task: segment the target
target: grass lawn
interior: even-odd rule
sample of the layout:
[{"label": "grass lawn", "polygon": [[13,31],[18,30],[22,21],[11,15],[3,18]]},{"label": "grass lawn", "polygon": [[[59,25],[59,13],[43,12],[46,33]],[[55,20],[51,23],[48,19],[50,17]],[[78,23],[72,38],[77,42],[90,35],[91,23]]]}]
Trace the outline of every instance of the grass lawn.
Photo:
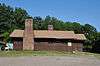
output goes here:
[{"label": "grass lawn", "polygon": [[0,57],[12,57],[25,56],[87,56],[100,58],[100,54],[93,53],[85,52],[77,52],[75,53],[62,51],[61,52],[57,51],[0,51]]}]

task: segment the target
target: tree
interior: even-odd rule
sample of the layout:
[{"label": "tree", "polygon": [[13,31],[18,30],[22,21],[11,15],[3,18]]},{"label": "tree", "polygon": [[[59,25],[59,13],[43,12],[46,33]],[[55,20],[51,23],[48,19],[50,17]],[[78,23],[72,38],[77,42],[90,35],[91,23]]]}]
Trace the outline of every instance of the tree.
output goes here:
[{"label": "tree", "polygon": [[13,17],[12,16],[13,10],[14,9],[9,6],[4,5],[6,4],[1,4],[0,7],[0,33],[2,33],[6,31],[10,32],[8,31],[11,31],[9,29],[11,28],[11,24],[13,21],[12,22]]},{"label": "tree", "polygon": [[92,46],[92,51],[95,52],[99,52],[100,54],[100,33],[99,31],[96,35],[96,37]]},{"label": "tree", "polygon": [[91,25],[87,24],[85,24],[82,29],[83,32],[87,39],[87,40],[84,45],[86,47],[84,48],[88,48],[92,49],[92,46],[96,37],[97,33],[97,31],[95,27]]},{"label": "tree", "polygon": [[14,20],[16,24],[16,28],[20,29],[24,29],[24,25],[25,23],[24,24],[25,19],[29,17],[28,12],[27,14],[26,10],[19,8],[15,8],[14,15]]},{"label": "tree", "polygon": [[52,18],[48,15],[49,16],[46,16],[43,22],[43,25],[46,25],[43,27],[46,31],[48,28],[49,23],[50,24]]},{"label": "tree", "polygon": [[33,25],[34,29],[39,30],[43,28],[43,21],[41,17],[39,15],[38,17],[34,17],[33,20]]},{"label": "tree", "polygon": [[9,6],[7,6],[4,4],[0,4],[0,33],[8,32],[12,32],[15,28],[22,29],[24,29],[24,20],[29,17],[28,12],[27,14],[26,10],[19,8],[15,8],[15,9]]},{"label": "tree", "polygon": [[19,8],[15,8],[15,9],[9,6],[7,6],[4,4],[0,4],[0,34],[4,34],[5,37],[5,33],[9,33],[10,34],[13,30],[18,28],[19,29],[24,29],[24,20],[29,17],[30,17],[26,11],[26,10]]},{"label": "tree", "polygon": [[82,33],[82,25],[79,24],[81,23],[74,22],[72,23],[73,29],[73,31],[76,31],[74,32],[79,34]]},{"label": "tree", "polygon": [[91,40],[95,40],[97,31],[95,27],[91,25],[87,24],[86,23],[83,27],[83,32],[88,39]]}]

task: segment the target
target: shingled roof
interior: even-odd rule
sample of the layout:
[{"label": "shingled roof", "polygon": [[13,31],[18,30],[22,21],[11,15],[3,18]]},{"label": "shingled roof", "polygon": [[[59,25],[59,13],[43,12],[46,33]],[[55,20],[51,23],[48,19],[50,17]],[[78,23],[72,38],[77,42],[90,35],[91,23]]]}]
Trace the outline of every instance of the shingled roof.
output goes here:
[{"label": "shingled roof", "polygon": [[[34,37],[37,38],[51,38],[64,39],[71,39],[82,40],[86,40],[86,36],[85,38],[84,34],[75,34],[74,31],[60,31],[52,30],[54,31],[42,30],[34,30],[33,33],[34,33]],[[10,35],[10,37],[23,37],[24,30],[14,30]]]}]

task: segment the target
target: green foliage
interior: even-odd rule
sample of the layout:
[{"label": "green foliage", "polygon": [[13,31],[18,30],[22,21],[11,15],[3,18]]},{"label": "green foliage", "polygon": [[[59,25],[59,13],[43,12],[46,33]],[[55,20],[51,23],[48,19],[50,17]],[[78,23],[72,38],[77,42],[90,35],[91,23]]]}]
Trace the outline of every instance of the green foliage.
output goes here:
[{"label": "green foliage", "polygon": [[33,25],[34,29],[38,30],[39,29],[43,29],[43,21],[41,17],[34,17],[33,20]]},{"label": "green foliage", "polygon": [[77,57],[95,57],[100,58],[100,54],[93,53],[85,52],[77,52],[75,53],[63,51],[0,51],[0,57],[15,57],[28,56],[32,56],[30,57],[35,56],[64,56]]},{"label": "green foliage", "polygon": [[28,12],[27,14],[26,10],[19,8],[15,8],[14,13],[14,18],[17,30],[18,29],[24,29],[24,20],[29,17]]},{"label": "green foliage", "polygon": [[85,24],[83,27],[83,29],[84,33],[89,40],[95,40],[97,31],[95,27],[88,24]]},{"label": "green foliage", "polygon": [[7,32],[3,33],[4,40],[6,43],[9,38],[9,34],[10,33]]},{"label": "green foliage", "polygon": [[19,8],[17,8],[13,9],[12,7],[8,6],[7,6],[4,4],[0,4],[0,34],[6,32],[12,32],[13,30],[18,28],[19,29],[24,29],[24,20],[29,17],[28,12],[27,14],[26,10]]},{"label": "green foliage", "polygon": [[96,35],[96,37],[92,46],[92,50],[93,52],[97,52],[100,53],[100,33],[99,31]]}]

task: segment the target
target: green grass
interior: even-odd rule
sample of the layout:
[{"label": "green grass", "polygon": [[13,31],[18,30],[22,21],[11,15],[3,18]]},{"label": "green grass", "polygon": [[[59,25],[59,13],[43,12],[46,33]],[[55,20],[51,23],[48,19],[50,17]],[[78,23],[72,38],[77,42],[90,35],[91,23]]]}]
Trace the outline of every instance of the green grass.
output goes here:
[{"label": "green grass", "polygon": [[100,54],[93,53],[85,52],[77,52],[75,53],[62,51],[61,52],[59,51],[0,51],[0,57],[13,57],[26,56],[86,56],[93,57],[100,58]]}]

